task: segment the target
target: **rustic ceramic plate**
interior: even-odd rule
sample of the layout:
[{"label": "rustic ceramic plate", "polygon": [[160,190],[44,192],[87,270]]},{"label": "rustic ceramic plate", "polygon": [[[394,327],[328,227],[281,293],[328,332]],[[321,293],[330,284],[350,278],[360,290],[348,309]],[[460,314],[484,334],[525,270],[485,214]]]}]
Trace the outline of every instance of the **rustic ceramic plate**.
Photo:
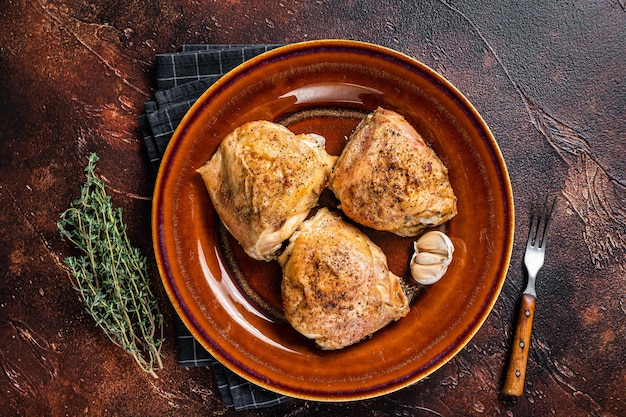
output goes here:
[{"label": "rustic ceramic plate", "polygon": [[[344,401],[374,397],[400,389],[427,376],[447,362],[464,347],[481,326],[494,305],[506,275],[512,247],[514,219],[512,194],[506,167],[499,149],[485,122],[466,98],[441,76],[420,62],[397,52],[375,45],[349,41],[329,40],[294,44],[260,55],[228,73],[204,93],[178,127],[163,159],[155,188],[152,223],[156,256],[164,286],[178,314],[199,342],[229,369],[260,386],[299,398],[324,401]],[[195,170],[210,158],[225,135],[244,122],[261,119],[284,123],[296,132],[313,132],[326,136],[328,152],[339,155],[347,137],[361,118],[379,106],[399,112],[420,132],[449,168],[450,179],[458,199],[458,215],[444,227],[456,246],[454,261],[442,280],[419,293],[408,316],[376,333],[373,337],[340,351],[321,351],[280,319],[280,269],[277,264],[249,260],[234,241],[222,230],[204,186]],[[412,241],[379,232],[370,234],[388,256],[391,270],[407,278]]]}]

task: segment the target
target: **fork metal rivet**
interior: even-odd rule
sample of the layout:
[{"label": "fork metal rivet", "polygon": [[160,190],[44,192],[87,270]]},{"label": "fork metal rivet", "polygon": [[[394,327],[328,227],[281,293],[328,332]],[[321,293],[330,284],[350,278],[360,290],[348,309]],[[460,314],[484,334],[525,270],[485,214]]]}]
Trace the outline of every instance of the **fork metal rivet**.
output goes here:
[{"label": "fork metal rivet", "polygon": [[515,374],[518,378],[519,377],[521,376],[521,372],[518,370],[516,370]]},{"label": "fork metal rivet", "polygon": [[526,317],[529,317],[530,315],[530,311],[528,310],[526,310],[525,313],[524,313]]},{"label": "fork metal rivet", "polygon": [[519,345],[521,349],[522,348],[523,349],[525,345],[523,341],[520,341]]}]

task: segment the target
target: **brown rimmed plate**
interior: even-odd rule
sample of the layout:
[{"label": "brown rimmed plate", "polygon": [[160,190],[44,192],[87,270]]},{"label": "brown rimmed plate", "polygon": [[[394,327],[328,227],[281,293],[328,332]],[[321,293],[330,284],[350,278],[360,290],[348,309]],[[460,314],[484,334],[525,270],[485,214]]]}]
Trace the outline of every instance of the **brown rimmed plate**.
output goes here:
[{"label": "brown rimmed plate", "polygon": [[[463,348],[483,324],[499,295],[508,267],[513,241],[514,220],[512,191],[503,157],[488,127],[470,102],[452,85],[429,67],[401,53],[372,44],[340,40],[321,40],[284,46],[253,58],[225,75],[202,95],[177,128],[162,161],[154,193],[152,220],[154,247],[163,284],[177,313],[199,342],[224,365],[255,384],[295,397],[321,401],[347,401],[374,397],[394,391],[422,379],[442,366]],[[373,337],[340,351],[321,351],[280,319],[280,269],[277,264],[249,260],[221,227],[201,179],[194,171],[210,158],[225,135],[244,122],[262,119],[283,123],[297,133],[312,132],[326,136],[328,152],[339,155],[347,137],[361,118],[378,106],[397,111],[413,124],[446,164],[458,201],[458,215],[444,227],[456,247],[454,260],[442,280],[418,293],[407,316],[376,333]],[[387,255],[392,271],[407,278],[411,240],[379,232],[369,232]]]}]

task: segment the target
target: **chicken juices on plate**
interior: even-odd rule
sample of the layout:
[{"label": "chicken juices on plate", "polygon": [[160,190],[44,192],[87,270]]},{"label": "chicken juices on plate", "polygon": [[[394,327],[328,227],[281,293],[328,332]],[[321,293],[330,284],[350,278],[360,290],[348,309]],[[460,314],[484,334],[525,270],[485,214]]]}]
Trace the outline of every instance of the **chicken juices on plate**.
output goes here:
[{"label": "chicken juices on plate", "polygon": [[343,221],[340,216],[322,207],[313,217],[305,221],[293,235],[288,246],[278,260],[284,270],[281,290],[285,317],[298,332],[313,340],[324,350],[339,349],[355,343],[372,334],[390,323],[403,317],[409,312],[409,302],[402,288],[399,278],[389,271],[385,254],[366,235],[354,226]]},{"label": "chicken juices on plate", "polygon": [[326,185],[333,166],[337,158],[328,154],[324,148],[325,140],[322,136],[311,134],[296,135],[284,126],[267,121],[254,121],[242,125],[226,136],[211,159],[198,170],[208,191],[215,209],[224,225],[237,240],[249,256],[255,259],[268,261],[275,259],[283,241],[288,239],[317,203],[319,196]]},{"label": "chicken juices on plate", "polygon": [[441,225],[457,214],[456,199],[449,181],[447,168],[412,126],[399,114],[379,107],[364,119],[356,128],[335,165],[329,186],[340,201],[340,207],[349,218],[363,225],[379,230],[388,231],[401,236],[417,236],[424,228]]}]

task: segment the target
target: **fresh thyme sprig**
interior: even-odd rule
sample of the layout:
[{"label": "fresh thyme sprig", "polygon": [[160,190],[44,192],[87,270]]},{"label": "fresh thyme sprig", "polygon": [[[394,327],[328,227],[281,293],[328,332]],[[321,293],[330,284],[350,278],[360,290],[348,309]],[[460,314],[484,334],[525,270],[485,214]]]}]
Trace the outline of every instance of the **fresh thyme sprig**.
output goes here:
[{"label": "fresh thyme sprig", "polygon": [[75,280],[74,285],[88,312],[113,343],[121,347],[132,356],[142,369],[157,379],[155,371],[163,368],[160,351],[163,340],[163,316],[159,313],[157,299],[150,289],[146,259],[137,248],[132,246],[127,235],[121,208],[114,209],[102,181],[93,173],[99,156],[92,152],[85,169],[87,181],[82,185],[80,198],[74,201],[71,207],[61,214],[57,224],[62,236],[71,242],[82,252],[82,256],[69,256],[64,261]]}]

